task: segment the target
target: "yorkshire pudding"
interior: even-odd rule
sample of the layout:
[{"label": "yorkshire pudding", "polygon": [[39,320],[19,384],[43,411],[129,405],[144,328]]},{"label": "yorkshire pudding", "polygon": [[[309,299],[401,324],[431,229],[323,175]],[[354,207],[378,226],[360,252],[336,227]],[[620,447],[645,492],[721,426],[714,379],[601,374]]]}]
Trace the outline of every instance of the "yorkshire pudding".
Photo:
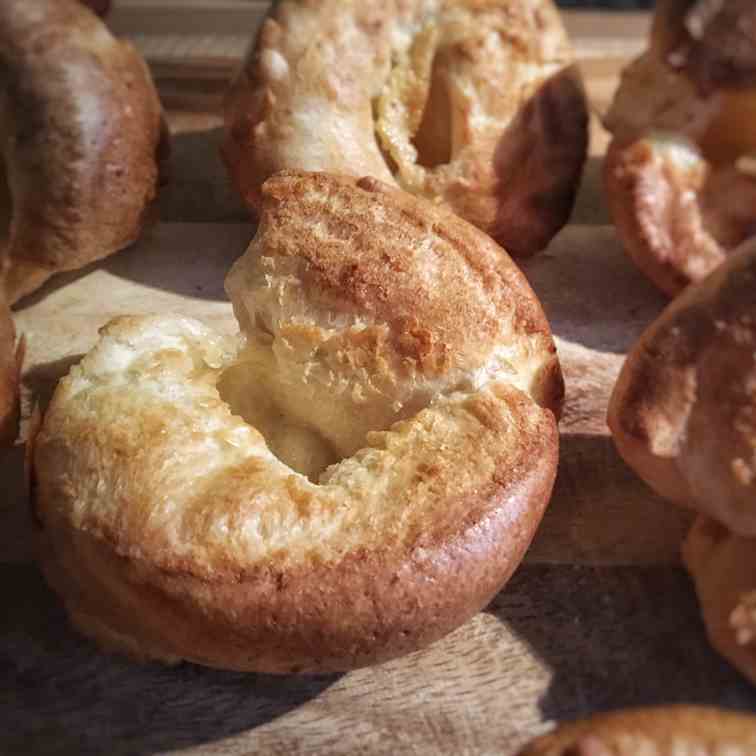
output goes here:
[{"label": "yorkshire pudding", "polygon": [[0,170],[0,251],[10,260],[5,277],[5,295],[11,304],[37,288],[55,272],[74,269],[119,250],[137,239],[154,196],[158,179],[157,153],[161,140],[161,113],[158,98],[144,61],[128,43],[116,41],[96,14],[75,0],[7,0],[0,4],[0,128],[3,137]]},{"label": "yorkshire pudding", "polygon": [[514,263],[493,241],[453,214],[375,181],[314,174],[281,174],[265,182],[258,235],[227,277],[227,287],[244,336],[243,344],[190,319],[164,316],[124,317],[108,324],[95,348],[58,386],[34,446],[34,510],[39,527],[39,559],[49,582],[61,594],[74,624],[100,642],[140,657],[266,672],[312,672],[353,668],[408,652],[444,635],[484,606],[517,567],[547,504],[555,475],[558,438],[555,418],[564,392],[555,347],[539,303]]},{"label": "yorkshire pudding", "polygon": [[715,708],[698,706],[662,706],[653,708],[623,710],[601,714],[560,726],[556,731],[540,737],[520,752],[520,756],[746,756],[756,752],[756,717]]},{"label": "yorkshire pudding", "polygon": [[683,548],[684,561],[695,583],[709,639],[714,647],[756,685],[756,540],[735,535],[719,523],[704,516],[699,516],[689,534]]},{"label": "yorkshire pudding", "polygon": [[756,296],[756,238],[746,243],[703,281],[692,285],[676,298],[643,335],[626,360],[610,401],[608,420],[618,449],[627,462],[661,495],[702,512],[684,547],[685,562],[694,577],[708,631],[714,646],[756,683],[756,563],[753,559],[756,531]]},{"label": "yorkshire pudding", "polygon": [[585,158],[587,143],[587,110],[582,86],[564,30],[552,0],[390,0],[386,2],[286,0],[274,5],[228,94],[223,154],[234,183],[253,213],[260,209],[260,188],[265,179],[281,169],[321,171],[358,176],[369,175],[446,206],[484,230],[514,255],[529,255],[545,247],[570,214]]},{"label": "yorkshire pudding", "polygon": [[756,537],[756,296],[756,240],[750,241],[701,283],[693,285],[676,298],[643,334],[625,362],[610,400],[608,419],[618,450],[627,462],[660,494],[720,521],[737,534]]},{"label": "yorkshire pudding", "polygon": [[613,136],[604,165],[607,200],[620,237],[630,257],[653,283],[672,297],[690,283],[703,279],[737,246],[756,232],[756,11],[756,5],[750,0],[711,3],[707,0],[660,0],[655,16],[649,50],[629,66],[623,74],[619,89],[605,120]]}]

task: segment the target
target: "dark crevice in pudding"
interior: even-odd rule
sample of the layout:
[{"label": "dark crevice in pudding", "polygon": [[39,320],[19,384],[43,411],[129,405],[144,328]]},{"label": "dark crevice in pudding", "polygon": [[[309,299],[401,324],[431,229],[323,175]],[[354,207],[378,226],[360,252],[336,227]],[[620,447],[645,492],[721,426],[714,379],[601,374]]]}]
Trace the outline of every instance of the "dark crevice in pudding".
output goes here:
[{"label": "dark crevice in pudding", "polygon": [[417,150],[417,164],[430,169],[450,162],[452,157],[451,105],[446,73],[446,65],[443,54],[436,53],[433,61],[429,93],[425,103],[422,118],[417,131],[411,141]]}]

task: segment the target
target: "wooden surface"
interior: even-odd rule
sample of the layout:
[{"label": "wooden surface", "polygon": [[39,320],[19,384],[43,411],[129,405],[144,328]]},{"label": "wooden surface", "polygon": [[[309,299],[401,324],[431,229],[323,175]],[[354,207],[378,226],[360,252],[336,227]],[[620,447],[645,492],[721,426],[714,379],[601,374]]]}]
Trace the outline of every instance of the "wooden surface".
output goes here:
[{"label": "wooden surface", "polygon": [[[524,565],[485,611],[432,648],[381,666],[340,676],[305,678],[234,674],[186,666],[141,666],[103,654],[69,630],[63,612],[33,566],[21,468],[22,446],[0,459],[0,592],[4,601],[0,639],[0,754],[293,753],[514,753],[519,745],[557,720],[620,706],[688,701],[756,710],[756,692],[711,651],[706,641],[690,582],[678,565],[678,546],[689,520],[685,514],[655,497],[616,456],[604,423],[607,398],[626,350],[664,302],[626,260],[608,224],[598,177],[606,136],[594,117],[591,155],[573,220],[546,252],[524,266],[550,317],[567,378],[567,407],[561,426],[561,462],[554,498]],[[93,343],[97,328],[119,312],[177,311],[205,319],[223,330],[235,327],[223,290],[223,276],[255,231],[227,182],[218,154],[221,92],[265,5],[253,0],[122,0],[111,19],[112,26],[134,37],[149,59],[159,83],[174,136],[172,180],[159,199],[162,222],[130,250],[74,274],[59,277],[16,309],[17,326],[29,339],[29,358],[23,378],[26,415],[33,397],[44,405],[60,375]],[[640,49],[648,17],[568,14],[567,22],[575,40],[596,113],[607,106],[622,59]]]}]

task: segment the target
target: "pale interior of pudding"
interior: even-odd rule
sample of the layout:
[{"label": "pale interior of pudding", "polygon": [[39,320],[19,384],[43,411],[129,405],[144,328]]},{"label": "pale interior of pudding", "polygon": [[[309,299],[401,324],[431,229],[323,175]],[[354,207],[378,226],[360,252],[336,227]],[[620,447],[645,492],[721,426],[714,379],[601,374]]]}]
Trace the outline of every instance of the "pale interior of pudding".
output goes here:
[{"label": "pale interior of pudding", "polygon": [[[443,376],[427,377],[399,401],[396,394],[391,409],[383,408],[377,415],[371,402],[354,401],[351,389],[340,401],[328,393],[338,389],[321,386],[313,391],[319,381],[306,371],[299,373],[296,367],[280,363],[271,347],[272,337],[257,328],[247,336],[247,342],[234,363],[224,371],[217,385],[220,396],[233,413],[260,432],[272,453],[291,468],[317,483],[325,469],[353,453],[350,449],[362,447],[351,438],[338,440],[339,429],[361,437],[362,431],[383,431],[399,420],[412,416],[432,402],[433,397],[461,391],[466,393],[479,391],[492,382],[503,381],[530,395],[538,404],[542,403],[543,371],[549,360],[536,350],[526,353],[510,344],[502,344],[491,350],[486,362],[474,371],[451,371]],[[314,423],[330,422],[337,438],[326,438]],[[305,410],[309,402],[317,402],[310,413]],[[310,422],[302,418],[308,414]]]},{"label": "pale interior of pudding", "polygon": [[330,465],[340,461],[340,457],[327,440],[315,430],[294,422],[284,408],[280,407],[265,390],[265,386],[276,380],[277,365],[271,349],[261,345],[257,348],[252,342],[243,352],[240,360],[224,372],[218,384],[219,393],[223,401],[227,403],[233,413],[241,417],[263,435],[270,450],[283,462],[297,472],[307,476],[311,481],[316,482],[320,474]]}]

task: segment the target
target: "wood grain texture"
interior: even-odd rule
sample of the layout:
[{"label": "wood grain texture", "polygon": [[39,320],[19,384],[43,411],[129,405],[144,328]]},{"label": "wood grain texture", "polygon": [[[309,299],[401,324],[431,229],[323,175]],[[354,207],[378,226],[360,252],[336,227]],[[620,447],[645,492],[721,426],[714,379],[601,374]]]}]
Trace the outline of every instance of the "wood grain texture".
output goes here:
[{"label": "wood grain texture", "polygon": [[226,169],[220,158],[220,147],[223,137],[223,124],[221,115],[212,112],[182,111],[171,110],[167,112],[167,121],[172,134],[172,146],[168,182],[161,190],[158,200],[159,216],[163,222],[238,223],[249,222],[249,213],[231,182]]},{"label": "wood grain texture", "polygon": [[98,652],[68,629],[63,613],[33,566],[0,565],[0,589],[5,610],[0,620],[0,720],[8,725],[0,730],[0,751],[4,754],[141,754],[175,752],[231,756],[254,753],[388,754],[392,753],[511,754],[534,734],[543,731],[550,721],[628,705],[685,702],[717,704],[747,710],[756,708],[756,692],[708,648],[688,578],[678,569],[524,567],[484,612],[454,633],[425,650],[378,667],[339,676],[300,678],[227,673],[186,665],[169,668],[153,665],[140,666]]}]

